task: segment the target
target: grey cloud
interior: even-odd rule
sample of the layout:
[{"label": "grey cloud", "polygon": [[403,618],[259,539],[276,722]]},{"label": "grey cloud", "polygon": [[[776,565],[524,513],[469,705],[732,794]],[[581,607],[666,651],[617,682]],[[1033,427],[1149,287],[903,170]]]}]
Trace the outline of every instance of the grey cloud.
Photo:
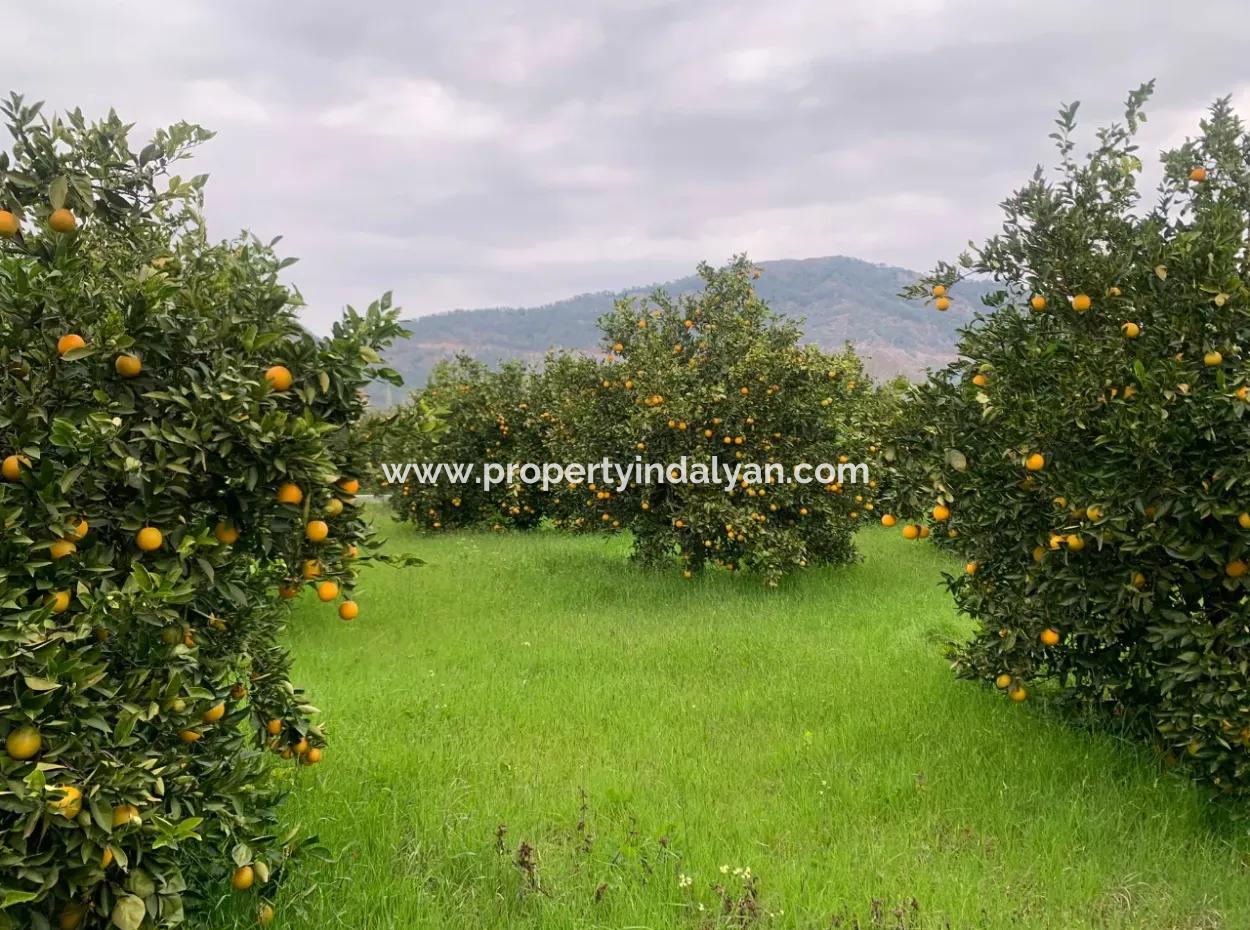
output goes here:
[{"label": "grey cloud", "polygon": [[1250,75],[1243,66],[1250,25],[1238,0],[1182,5],[1119,0],[1038,4],[942,0],[831,3],[826,0],[740,0],[397,2],[272,4],[209,2],[86,5],[58,0],[6,13],[14,87],[57,108],[116,109],[146,129],[183,117],[219,130],[199,169],[211,172],[208,217],[221,236],[246,225],[303,259],[291,271],[309,302],[306,321],[324,330],[343,302],[361,304],[388,287],[411,313],[489,304],[525,304],[667,278],[743,249],[760,259],[843,253],[922,269],[994,229],[998,200],[1051,154],[1047,135],[1057,103],[1080,97],[1086,130],[1116,116],[1126,91],[1152,76],[1160,79],[1142,151],[1179,141],[1214,97],[1232,93],[1250,109]]}]

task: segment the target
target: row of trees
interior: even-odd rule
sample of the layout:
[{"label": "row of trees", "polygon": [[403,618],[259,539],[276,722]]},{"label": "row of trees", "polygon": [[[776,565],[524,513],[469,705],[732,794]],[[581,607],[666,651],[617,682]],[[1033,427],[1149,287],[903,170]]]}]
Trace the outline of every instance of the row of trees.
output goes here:
[{"label": "row of trees", "polygon": [[[351,593],[369,533],[355,496],[367,464],[348,434],[365,409],[361,388],[389,376],[378,355],[400,331],[386,299],[345,317],[327,339],[310,336],[297,323],[298,296],[278,281],[286,262],[253,238],[210,242],[201,223],[204,179],[173,173],[209,133],[188,124],[172,125],[135,153],[117,116],[89,124],[78,111],[50,121],[15,96],[4,107],[13,146],[0,157],[0,746],[0,928],[168,927],[181,923],[187,904],[233,889],[268,894],[302,841],[278,824],[279,762],[317,764],[325,741],[313,707],[289,679],[290,660],[281,640],[289,599],[308,584],[346,620],[358,613]],[[258,903],[261,920],[272,918],[272,907]]]},{"label": "row of trees", "polygon": [[[623,300],[602,321],[604,359],[556,353],[537,371],[514,362],[492,370],[465,357],[439,367],[410,407],[392,417],[380,453],[383,461],[473,463],[479,475],[485,462],[662,464],[678,463],[743,469],[733,486],[649,480],[635,474],[623,487],[617,479],[573,481],[549,490],[517,479],[488,490],[479,483],[425,483],[412,478],[389,489],[398,513],[432,530],[472,525],[529,529],[544,519],[574,531],[632,531],[637,557],[644,562],[678,564],[689,576],[710,564],[755,572],[770,586],[797,566],[842,564],[853,559],[852,532],[872,517],[877,486],[870,475],[878,449],[872,435],[898,388],[874,388],[851,349],[830,354],[801,344],[799,326],[772,313],[752,288],[759,272],[743,257],[721,269],[702,266],[703,290],[675,297],[660,292],[645,301]],[[840,465],[866,462],[870,469],[843,479],[801,485],[787,479],[798,463]],[[435,408],[447,427],[440,435],[414,429],[412,419]],[[750,466],[780,465],[785,479],[754,473]]]}]

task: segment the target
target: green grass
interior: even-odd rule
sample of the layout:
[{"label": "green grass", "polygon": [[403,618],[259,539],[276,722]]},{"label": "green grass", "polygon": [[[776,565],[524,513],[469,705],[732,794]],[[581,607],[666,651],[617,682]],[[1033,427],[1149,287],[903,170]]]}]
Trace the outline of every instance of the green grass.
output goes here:
[{"label": "green grass", "polygon": [[[302,772],[288,814],[319,834],[334,859],[304,864],[278,895],[279,926],[330,928],[643,928],[738,926],[721,917],[721,893],[742,904],[744,882],[733,870],[749,867],[759,890],[752,917],[761,927],[1052,928],[1240,928],[1250,926],[1249,844],[1215,815],[1201,790],[1159,770],[1147,753],[1108,737],[1067,728],[1038,701],[1016,706],[986,688],[953,679],[940,647],[964,629],[939,581],[945,560],[934,550],[877,530],[861,534],[862,565],[810,572],[769,593],[751,579],[715,574],[692,582],[631,567],[625,540],[469,533],[425,538],[391,527],[392,547],[426,557],[423,569],[369,568],[358,591],[363,615],[349,626],[312,598],[300,603],[292,626],[297,678],[323,710],[331,741],[324,764]],[[517,863],[522,842],[532,849],[533,877]]]}]

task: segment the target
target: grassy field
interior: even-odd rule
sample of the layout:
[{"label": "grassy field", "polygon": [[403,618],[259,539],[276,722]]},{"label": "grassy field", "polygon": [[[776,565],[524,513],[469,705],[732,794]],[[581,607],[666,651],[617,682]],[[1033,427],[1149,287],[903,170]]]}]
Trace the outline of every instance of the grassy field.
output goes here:
[{"label": "grassy field", "polygon": [[320,835],[334,860],[306,863],[278,895],[278,926],[329,928],[704,928],[713,926],[947,928],[1130,928],[1210,930],[1250,927],[1249,842],[1212,814],[1201,792],[1158,768],[1148,755],[1109,737],[1064,728],[1039,701],[1016,707],[983,687],[952,679],[940,645],[962,631],[940,582],[942,555],[879,530],[861,535],[865,562],[849,569],[810,572],[769,594],[751,579],[714,575],[689,583],[629,566],[625,541],[546,534],[419,537],[392,527],[392,547],[421,554],[430,564],[419,569],[370,568],[361,585],[362,617],[349,626],[312,598],[300,603],[293,627],[296,677],[323,710],[332,741],[323,765],[302,772],[289,814]]}]

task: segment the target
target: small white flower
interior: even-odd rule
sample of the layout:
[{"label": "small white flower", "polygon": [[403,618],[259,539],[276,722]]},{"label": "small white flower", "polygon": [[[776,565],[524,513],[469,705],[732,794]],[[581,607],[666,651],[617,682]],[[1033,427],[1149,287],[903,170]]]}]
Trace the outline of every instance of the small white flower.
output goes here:
[{"label": "small white flower", "polygon": [[722,865],[720,868],[720,872],[723,874],[728,874],[730,866],[726,865]]}]

